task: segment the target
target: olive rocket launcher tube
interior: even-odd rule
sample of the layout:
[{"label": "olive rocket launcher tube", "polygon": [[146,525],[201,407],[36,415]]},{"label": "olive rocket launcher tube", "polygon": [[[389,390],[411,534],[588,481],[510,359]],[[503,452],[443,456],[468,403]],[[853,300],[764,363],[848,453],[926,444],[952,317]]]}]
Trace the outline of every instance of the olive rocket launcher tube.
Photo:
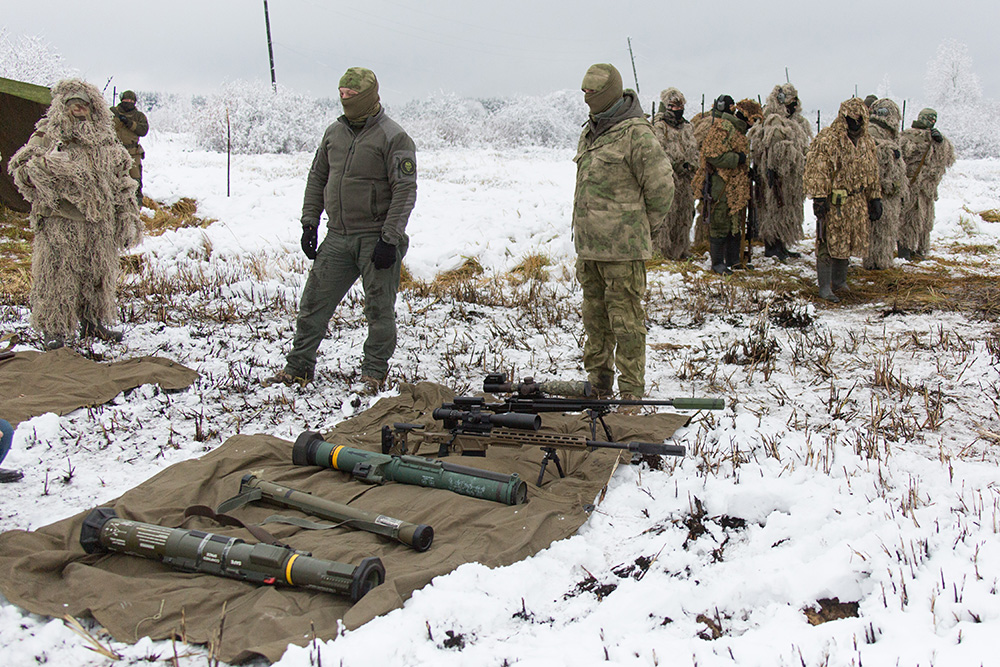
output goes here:
[{"label": "olive rocket launcher tube", "polygon": [[431,545],[433,538],[433,530],[431,526],[423,524],[415,524],[384,515],[378,512],[368,511],[332,501],[301,491],[263,480],[252,474],[247,474],[241,479],[240,495],[259,490],[261,499],[276,504],[297,509],[314,516],[333,521],[343,522],[346,526],[389,537],[409,546],[420,552],[426,551]]},{"label": "olive rocket launcher tube", "polygon": [[395,456],[326,443],[318,432],[304,431],[297,439],[293,447],[293,463],[297,465],[320,466],[348,472],[361,481],[379,484],[389,481],[448,490],[463,495],[513,505],[527,502],[527,484],[515,474],[509,475],[409,455]]},{"label": "olive rocket launcher tube", "polygon": [[86,553],[114,552],[157,560],[179,570],[209,574],[261,584],[294,586],[346,596],[355,602],[373,588],[384,582],[385,568],[377,557],[366,558],[357,566],[312,557],[307,553],[269,544],[249,544],[240,539],[201,531],[166,527],[119,518],[113,508],[96,508],[85,518],[81,532],[80,542]]}]

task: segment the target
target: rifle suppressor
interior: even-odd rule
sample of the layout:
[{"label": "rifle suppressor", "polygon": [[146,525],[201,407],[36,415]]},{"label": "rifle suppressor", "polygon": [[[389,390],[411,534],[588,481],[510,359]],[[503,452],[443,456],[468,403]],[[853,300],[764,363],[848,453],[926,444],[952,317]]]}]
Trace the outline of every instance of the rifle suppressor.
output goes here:
[{"label": "rifle suppressor", "polygon": [[300,587],[347,596],[353,601],[357,601],[373,588],[383,583],[386,572],[379,558],[373,557],[363,559],[357,567],[333,561],[311,557],[308,553],[269,544],[249,544],[240,539],[201,531],[166,527],[118,518],[113,508],[96,508],[85,518],[79,542],[87,553],[114,552],[157,560],[178,570],[203,573],[268,585],[276,584]]}]

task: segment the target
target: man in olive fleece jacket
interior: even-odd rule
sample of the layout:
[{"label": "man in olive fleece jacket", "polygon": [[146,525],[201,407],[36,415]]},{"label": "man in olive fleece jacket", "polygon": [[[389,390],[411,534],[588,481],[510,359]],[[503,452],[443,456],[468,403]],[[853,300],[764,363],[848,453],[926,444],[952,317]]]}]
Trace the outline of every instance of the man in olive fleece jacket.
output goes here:
[{"label": "man in olive fleece jacket", "polygon": [[[284,369],[263,382],[264,386],[278,382],[303,385],[313,378],[316,354],[334,310],[360,276],[364,292],[364,311],[368,324],[368,335],[363,348],[361,379],[368,394],[381,389],[388,371],[388,362],[396,346],[395,301],[399,283],[401,261],[409,246],[405,228],[416,199],[416,166],[414,142],[399,125],[387,117],[379,102],[377,79],[371,70],[352,66],[340,80],[339,87],[344,114],[327,129],[317,151],[307,179],[301,220],[303,253],[314,262],[301,298],[294,342]],[[328,217],[327,234],[317,249],[319,219],[324,209]]]}]

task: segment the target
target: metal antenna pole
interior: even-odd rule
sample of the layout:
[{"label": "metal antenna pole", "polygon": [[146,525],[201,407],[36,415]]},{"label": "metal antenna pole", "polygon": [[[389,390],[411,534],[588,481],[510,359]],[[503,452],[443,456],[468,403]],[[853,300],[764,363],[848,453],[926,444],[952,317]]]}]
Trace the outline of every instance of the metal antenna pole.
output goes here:
[{"label": "metal antenna pole", "polygon": [[267,0],[264,0],[263,4],[264,6],[265,24],[266,30],[268,51],[270,64],[270,71],[272,84],[272,88],[276,93],[276,82],[274,60],[270,27],[269,18],[268,5]]},{"label": "metal antenna pole", "polygon": [[628,36],[627,40],[630,56],[633,72],[637,97],[640,92],[637,77],[635,62],[632,48],[631,43],[631,38]]}]

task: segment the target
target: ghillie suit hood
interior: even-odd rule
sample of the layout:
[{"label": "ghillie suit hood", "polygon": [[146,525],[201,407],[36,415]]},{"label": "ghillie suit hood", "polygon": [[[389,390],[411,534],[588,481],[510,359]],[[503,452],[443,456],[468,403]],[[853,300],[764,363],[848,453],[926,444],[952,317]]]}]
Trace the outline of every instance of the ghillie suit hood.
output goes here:
[{"label": "ghillie suit hood", "polygon": [[[8,167],[22,195],[32,204],[30,219],[35,233],[33,255],[31,305],[33,326],[48,334],[73,335],[79,317],[98,323],[111,323],[115,317],[115,294],[119,265],[118,250],[136,244],[141,238],[142,226],[135,197],[136,183],[128,174],[133,160],[114,134],[111,114],[100,91],[91,84],[71,79],[61,81],[52,89],[53,101],[28,143],[13,156]],[[67,102],[74,98],[90,99],[90,120],[73,118]]]},{"label": "ghillie suit hood", "polygon": [[901,219],[903,202],[909,198],[909,185],[899,143],[901,116],[899,106],[890,99],[878,99],[872,103],[870,117],[869,133],[875,141],[883,206],[883,214],[879,221],[871,223],[871,236],[869,254],[864,260],[864,268],[869,269],[885,269],[892,266]]},{"label": "ghillie suit hood", "polygon": [[[930,234],[933,227],[936,201],[938,197],[938,186],[946,171],[955,161],[954,148],[945,136],[940,143],[933,140],[929,113],[934,110],[924,109],[913,126],[900,133],[900,147],[906,166],[907,176],[910,186],[910,195],[906,201],[899,233],[899,244],[925,255],[929,248]],[[924,124],[928,127],[914,127]],[[936,112],[932,119],[936,122]]]},{"label": "ghillie suit hood", "polygon": [[[823,222],[824,234],[830,255],[833,259],[843,259],[853,256],[866,257],[869,249],[869,232],[868,201],[881,197],[875,142],[868,134],[868,109],[860,98],[851,98],[841,104],[838,117],[817,135],[807,154],[804,181],[805,193],[811,198],[827,198],[831,203],[830,211]],[[860,134],[855,142],[848,135],[847,117],[859,119]],[[845,202],[833,206],[832,197],[835,191],[844,193]]]},{"label": "ghillie suit hood", "polygon": [[[802,181],[806,156],[812,136],[810,125],[800,114],[801,105],[796,88],[789,83],[774,86],[763,109],[763,121],[753,126],[748,132],[753,160],[758,172],[758,232],[761,239],[768,243],[781,242],[787,247],[803,238],[804,209],[805,194]],[[794,112],[789,116],[788,106],[793,107]]]},{"label": "ghillie suit hood", "polygon": [[[654,246],[665,258],[676,260],[683,258],[690,245],[690,231],[693,219],[695,195],[691,182],[699,163],[699,152],[692,125],[686,121],[678,123],[663,113],[656,113],[653,122],[653,130],[673,167],[674,197],[672,206],[657,237],[653,239]],[[661,92],[661,102],[664,108],[671,103],[685,105],[685,98],[677,88],[668,88]]]}]

